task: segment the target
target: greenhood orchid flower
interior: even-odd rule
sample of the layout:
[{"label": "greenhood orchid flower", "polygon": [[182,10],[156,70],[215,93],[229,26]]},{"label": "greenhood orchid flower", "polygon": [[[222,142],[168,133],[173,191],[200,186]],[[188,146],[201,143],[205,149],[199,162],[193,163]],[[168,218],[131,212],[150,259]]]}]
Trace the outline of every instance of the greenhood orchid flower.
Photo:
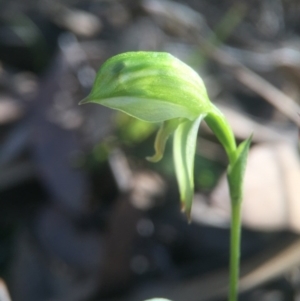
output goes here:
[{"label": "greenhood orchid flower", "polygon": [[238,292],[240,225],[243,179],[251,137],[237,146],[231,129],[222,113],[211,103],[202,80],[198,74],[188,66],[168,53],[154,52],[128,52],[113,57],[103,64],[96,77],[91,93],[81,103],[95,102],[113,109],[119,110],[144,121],[162,123],[155,140],[155,154],[147,159],[156,163],[162,158],[166,142],[169,136],[174,132],[173,147],[173,153],[176,175],[179,187],[182,208],[189,218],[192,205],[194,190],[194,159],[198,128],[203,118],[222,144],[227,154],[229,161],[227,172],[231,201],[232,216],[231,220],[230,267],[230,277],[229,300],[236,301]]},{"label": "greenhood orchid flower", "polygon": [[80,104],[94,102],[121,111],[141,120],[151,122],[161,122],[162,124],[157,134],[154,147],[156,153],[147,159],[156,163],[162,158],[166,142],[169,136],[174,132],[173,147],[173,153],[176,175],[179,187],[181,202],[183,211],[189,216],[191,210],[194,191],[194,159],[198,128],[203,118],[215,134],[225,149],[231,165],[235,164],[237,157],[237,148],[233,134],[224,116],[210,101],[202,79],[194,70],[170,54],[161,52],[129,52],[114,56],[105,62],[97,74],[91,93]]}]

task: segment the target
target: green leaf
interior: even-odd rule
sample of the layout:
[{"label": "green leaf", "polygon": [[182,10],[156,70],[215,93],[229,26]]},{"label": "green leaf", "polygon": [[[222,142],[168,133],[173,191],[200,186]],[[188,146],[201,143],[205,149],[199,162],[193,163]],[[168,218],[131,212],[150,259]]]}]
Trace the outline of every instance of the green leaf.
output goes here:
[{"label": "green leaf", "polygon": [[208,113],[211,109],[212,105],[209,100],[205,87],[201,78],[193,69],[170,54],[161,52],[128,52],[113,57],[103,64],[97,75],[90,95],[80,103],[95,102],[111,108],[119,110],[124,112],[139,119],[150,122],[158,122],[181,117],[192,120],[197,118],[201,113]]},{"label": "green leaf", "polygon": [[177,179],[179,187],[182,209],[190,220],[190,215],[192,204],[194,192],[194,160],[196,147],[197,135],[198,130],[200,123],[204,116],[205,115],[201,115],[193,121],[188,120],[184,122],[179,125],[175,132],[173,143],[173,150],[175,169]]},{"label": "green leaf", "polygon": [[236,158],[234,162],[230,164],[227,171],[227,175],[229,184],[231,200],[233,202],[240,202],[242,201],[243,193],[243,182],[248,154],[252,138],[252,134],[248,139],[242,142],[238,147],[236,153]]}]

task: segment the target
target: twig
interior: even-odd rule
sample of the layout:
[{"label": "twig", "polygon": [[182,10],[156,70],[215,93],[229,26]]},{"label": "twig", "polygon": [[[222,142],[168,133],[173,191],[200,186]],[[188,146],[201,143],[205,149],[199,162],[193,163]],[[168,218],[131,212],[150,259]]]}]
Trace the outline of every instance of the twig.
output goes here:
[{"label": "twig", "polygon": [[286,116],[298,126],[300,126],[300,119],[298,114],[300,111],[300,106],[291,98],[260,76],[246,67],[229,54],[220,48],[216,48],[212,45],[201,39],[198,35],[198,42],[201,46],[202,52],[204,48],[207,55],[214,60],[220,64],[226,67],[230,67],[230,71],[237,80],[255,92],[272,105],[279,111]]}]

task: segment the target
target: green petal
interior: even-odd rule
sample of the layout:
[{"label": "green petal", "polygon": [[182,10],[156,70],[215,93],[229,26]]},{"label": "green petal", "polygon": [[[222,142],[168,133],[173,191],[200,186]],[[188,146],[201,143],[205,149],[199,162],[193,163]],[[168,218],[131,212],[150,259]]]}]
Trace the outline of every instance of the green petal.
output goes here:
[{"label": "green petal", "polygon": [[196,118],[186,106],[178,104],[172,103],[167,102],[162,99],[150,99],[134,97],[134,96],[127,97],[123,97],[107,98],[101,100],[101,102],[91,100],[82,102],[80,104],[88,102],[93,102],[101,104],[112,109],[115,109],[123,112],[138,119],[149,122],[161,122],[169,119],[173,119],[182,117],[190,119],[192,118]]},{"label": "green petal", "polygon": [[149,157],[145,158],[149,161],[154,162],[158,162],[163,156],[165,148],[166,142],[169,137],[175,130],[182,121],[181,119],[172,119],[164,122],[163,123],[157,133],[154,146],[155,150],[155,154],[151,157]]},{"label": "green petal", "polygon": [[208,98],[205,87],[201,78],[193,69],[170,54],[161,52],[145,52],[130,52],[121,54],[113,57],[105,62],[97,74],[91,93],[81,103],[95,102],[114,109],[120,110],[139,119],[150,122],[158,122],[181,117],[193,120],[202,113],[208,113],[211,109],[211,104]]},{"label": "green petal", "polygon": [[188,120],[180,124],[175,132],[173,143],[173,152],[175,168],[176,175],[179,187],[182,209],[190,220],[190,215],[194,193],[194,159],[196,147],[197,135],[198,130],[200,123],[204,116],[205,115],[200,115],[196,120],[192,121]]}]

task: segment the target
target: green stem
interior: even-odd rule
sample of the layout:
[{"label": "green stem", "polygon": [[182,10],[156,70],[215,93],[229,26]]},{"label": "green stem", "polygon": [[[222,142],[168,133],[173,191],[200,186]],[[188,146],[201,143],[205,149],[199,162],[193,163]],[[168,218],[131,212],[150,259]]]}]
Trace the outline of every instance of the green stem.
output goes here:
[{"label": "green stem", "polygon": [[237,301],[238,293],[239,268],[240,260],[240,252],[241,230],[241,199],[237,200],[231,200],[231,209],[232,213],[231,220],[231,225],[230,248],[230,280],[229,297],[229,301]]},{"label": "green stem", "polygon": [[231,128],[228,122],[223,114],[217,107],[213,106],[212,106],[210,111],[205,117],[205,121],[209,127],[213,132],[216,136],[224,148],[227,154],[229,161],[230,165],[231,164],[236,161],[236,157],[237,153],[236,152],[237,148],[235,138]]}]

